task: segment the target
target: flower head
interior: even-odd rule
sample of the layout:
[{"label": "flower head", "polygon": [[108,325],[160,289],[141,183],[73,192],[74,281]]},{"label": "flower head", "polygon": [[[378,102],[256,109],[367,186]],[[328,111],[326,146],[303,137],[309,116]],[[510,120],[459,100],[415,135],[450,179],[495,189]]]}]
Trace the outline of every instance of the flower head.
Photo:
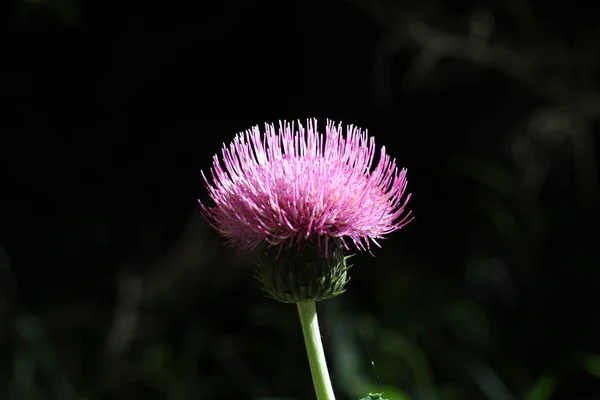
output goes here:
[{"label": "flower head", "polygon": [[351,241],[359,250],[370,249],[370,241],[378,245],[377,240],[407,224],[411,220],[410,213],[404,210],[411,195],[403,196],[407,184],[405,168],[399,171],[394,160],[381,148],[376,166],[372,169],[376,151],[375,141],[367,132],[349,125],[344,136],[342,125],[327,121],[325,135],[317,131],[317,120],[308,120],[306,128],[299,123],[280,122],[278,132],[273,125],[266,124],[264,134],[256,127],[237,135],[229,146],[224,145],[221,158],[214,156],[211,171],[212,183],[203,175],[210,196],[216,205],[211,208],[201,203],[203,213],[211,225],[233,245],[250,250],[263,243],[300,249],[308,243],[324,243],[326,255],[329,241],[336,237],[346,249]]}]

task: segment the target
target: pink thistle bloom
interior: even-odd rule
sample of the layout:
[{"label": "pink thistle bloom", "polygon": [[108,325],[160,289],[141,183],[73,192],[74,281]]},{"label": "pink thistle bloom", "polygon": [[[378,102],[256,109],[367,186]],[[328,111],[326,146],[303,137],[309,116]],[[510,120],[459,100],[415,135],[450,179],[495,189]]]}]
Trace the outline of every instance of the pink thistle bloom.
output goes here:
[{"label": "pink thistle bloom", "polygon": [[411,194],[403,196],[407,185],[406,168],[399,171],[394,160],[381,148],[377,165],[371,170],[376,150],[375,141],[367,132],[350,125],[344,137],[341,123],[337,125],[328,120],[324,136],[317,131],[317,120],[309,120],[306,129],[299,123],[296,131],[294,123],[280,122],[278,133],[273,125],[266,124],[262,134],[257,126],[237,135],[229,146],[224,145],[222,151],[222,165],[217,154],[213,158],[211,172],[213,183],[202,173],[209,194],[216,206],[211,208],[200,203],[205,218],[231,245],[250,250],[261,244],[303,247],[308,242],[324,243],[326,255],[329,240],[338,237],[347,249],[349,240],[360,250],[369,250],[371,241],[378,246],[377,239],[406,225],[412,220],[410,211],[404,211]]}]

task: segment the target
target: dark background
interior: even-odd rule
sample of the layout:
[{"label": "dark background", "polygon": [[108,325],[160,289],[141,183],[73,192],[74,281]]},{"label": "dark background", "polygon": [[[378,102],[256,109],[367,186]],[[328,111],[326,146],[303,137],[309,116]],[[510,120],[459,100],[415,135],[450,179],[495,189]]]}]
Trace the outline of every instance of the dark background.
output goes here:
[{"label": "dark background", "polygon": [[600,7],[583,2],[352,0],[348,1],[104,2],[58,0],[22,1],[5,4],[0,86],[4,100],[0,142],[0,399],[312,399],[314,395],[295,306],[263,298],[249,256],[227,248],[200,217],[197,199],[208,200],[199,170],[207,171],[223,143],[250,126],[285,119],[328,118],[365,127],[407,170],[415,220],[403,230],[391,234],[374,256],[358,254],[347,294],[317,305],[333,383],[339,399],[358,399],[370,391],[385,391],[385,398],[423,400],[600,399],[600,251],[598,247],[598,146],[595,141],[600,113],[599,63]]}]

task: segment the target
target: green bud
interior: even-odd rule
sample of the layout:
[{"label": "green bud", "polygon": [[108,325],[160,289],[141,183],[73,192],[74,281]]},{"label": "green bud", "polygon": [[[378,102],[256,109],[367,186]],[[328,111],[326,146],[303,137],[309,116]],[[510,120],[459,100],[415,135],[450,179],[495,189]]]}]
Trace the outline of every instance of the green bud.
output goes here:
[{"label": "green bud", "polygon": [[331,298],[343,293],[349,278],[346,273],[351,266],[347,262],[353,255],[346,256],[341,241],[334,239],[329,242],[328,254],[326,255],[323,246],[319,246],[313,243],[307,243],[300,251],[296,247],[288,248],[282,248],[275,246],[265,249],[262,256],[258,261],[257,277],[262,284],[263,289],[269,297],[285,303],[314,302]]}]

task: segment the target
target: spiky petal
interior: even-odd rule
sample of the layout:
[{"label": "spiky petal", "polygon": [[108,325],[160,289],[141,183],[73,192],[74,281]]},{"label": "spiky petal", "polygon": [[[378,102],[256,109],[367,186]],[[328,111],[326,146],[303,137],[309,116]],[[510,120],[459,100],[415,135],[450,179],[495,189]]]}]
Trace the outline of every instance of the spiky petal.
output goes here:
[{"label": "spiky petal", "polygon": [[211,171],[212,182],[202,173],[210,196],[216,205],[212,208],[201,203],[203,213],[211,225],[234,246],[249,250],[263,243],[301,248],[307,243],[324,243],[325,253],[330,239],[337,238],[347,247],[350,241],[360,250],[370,249],[370,241],[378,245],[377,239],[406,225],[411,220],[409,212],[404,211],[410,195],[404,196],[407,183],[405,168],[399,171],[394,160],[381,147],[376,165],[372,169],[376,151],[375,141],[365,130],[349,125],[344,136],[342,125],[327,120],[325,135],[317,131],[317,120],[308,120],[306,128],[300,123],[280,122],[278,132],[273,125],[266,124],[264,134],[257,126],[237,135],[229,146],[224,145],[221,156],[214,155]]}]

